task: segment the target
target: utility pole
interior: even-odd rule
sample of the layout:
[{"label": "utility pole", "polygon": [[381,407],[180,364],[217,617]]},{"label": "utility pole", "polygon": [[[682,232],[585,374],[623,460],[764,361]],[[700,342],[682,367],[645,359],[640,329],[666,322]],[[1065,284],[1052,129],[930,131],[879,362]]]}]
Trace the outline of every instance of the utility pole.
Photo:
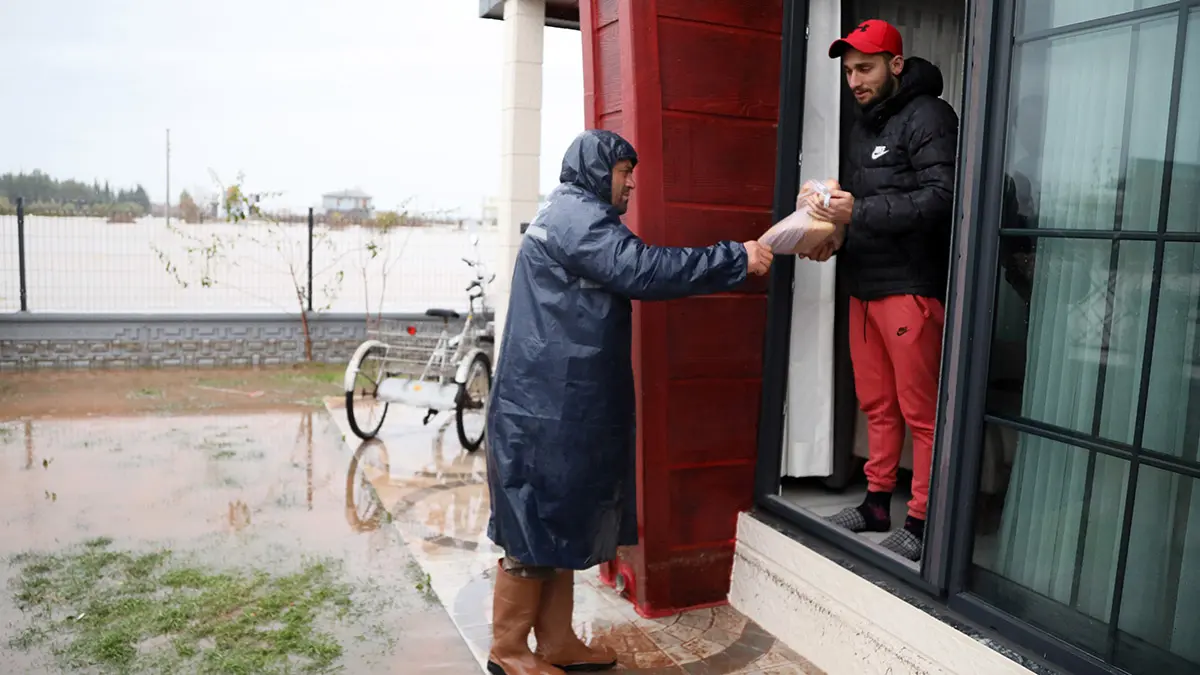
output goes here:
[{"label": "utility pole", "polygon": [[166,187],[165,210],[166,224],[170,226],[170,137],[169,127],[166,131]]}]

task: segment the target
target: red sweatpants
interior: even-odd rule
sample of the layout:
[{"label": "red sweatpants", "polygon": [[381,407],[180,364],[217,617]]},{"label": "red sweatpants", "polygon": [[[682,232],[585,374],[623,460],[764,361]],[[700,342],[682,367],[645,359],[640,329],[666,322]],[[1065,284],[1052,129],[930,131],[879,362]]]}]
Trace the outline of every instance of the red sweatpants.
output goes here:
[{"label": "red sweatpants", "polygon": [[868,421],[869,458],[865,470],[871,491],[890,492],[895,489],[897,469],[901,458],[906,423],[913,437],[913,465],[912,498],[908,504],[910,516],[925,520],[932,459],[944,318],[944,307],[939,300],[911,295],[899,295],[868,301],[850,298],[849,336],[857,399]]}]

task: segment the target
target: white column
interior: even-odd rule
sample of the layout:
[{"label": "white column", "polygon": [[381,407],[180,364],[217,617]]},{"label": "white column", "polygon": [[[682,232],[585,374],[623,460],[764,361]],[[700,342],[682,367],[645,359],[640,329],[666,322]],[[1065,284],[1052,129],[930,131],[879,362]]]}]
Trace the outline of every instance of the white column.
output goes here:
[{"label": "white column", "polygon": [[504,8],[504,45],[501,164],[501,187],[499,204],[498,225],[500,231],[495,281],[491,289],[496,316],[497,356],[503,331],[516,255],[521,240],[520,225],[532,220],[538,209],[542,90],[543,40],[545,17],[545,0],[506,0]]}]

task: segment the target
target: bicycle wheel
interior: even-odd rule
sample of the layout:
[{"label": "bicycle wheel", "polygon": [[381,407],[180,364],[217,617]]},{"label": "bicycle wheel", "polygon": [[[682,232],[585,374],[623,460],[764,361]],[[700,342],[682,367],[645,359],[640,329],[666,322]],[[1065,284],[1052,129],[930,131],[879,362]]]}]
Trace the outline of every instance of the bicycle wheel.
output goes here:
[{"label": "bicycle wheel", "polygon": [[459,386],[456,408],[456,427],[460,445],[469,452],[475,452],[481,445],[485,437],[486,425],[484,410],[490,391],[492,376],[490,359],[486,354],[478,353],[472,360],[465,382]]},{"label": "bicycle wheel", "polygon": [[386,377],[382,358],[386,352],[386,347],[377,344],[362,352],[360,357],[349,365],[356,370],[352,386],[345,392],[345,407],[350,428],[360,439],[367,440],[374,438],[382,426],[388,410],[389,404],[378,399],[379,385]]}]

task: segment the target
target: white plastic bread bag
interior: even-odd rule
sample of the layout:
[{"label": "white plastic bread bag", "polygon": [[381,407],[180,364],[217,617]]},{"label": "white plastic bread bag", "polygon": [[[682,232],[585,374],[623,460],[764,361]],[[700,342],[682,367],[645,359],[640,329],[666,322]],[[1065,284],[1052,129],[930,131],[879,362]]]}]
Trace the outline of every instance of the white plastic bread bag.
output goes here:
[{"label": "white plastic bread bag", "polygon": [[759,243],[769,246],[774,254],[791,255],[806,255],[814,250],[835,232],[835,226],[830,222],[813,218],[807,204],[807,198],[812,195],[819,195],[827,207],[831,196],[831,190],[838,187],[837,182],[832,180],[823,182],[814,180],[805,181],[801,188],[800,197],[801,207],[770,228],[758,238]]}]

